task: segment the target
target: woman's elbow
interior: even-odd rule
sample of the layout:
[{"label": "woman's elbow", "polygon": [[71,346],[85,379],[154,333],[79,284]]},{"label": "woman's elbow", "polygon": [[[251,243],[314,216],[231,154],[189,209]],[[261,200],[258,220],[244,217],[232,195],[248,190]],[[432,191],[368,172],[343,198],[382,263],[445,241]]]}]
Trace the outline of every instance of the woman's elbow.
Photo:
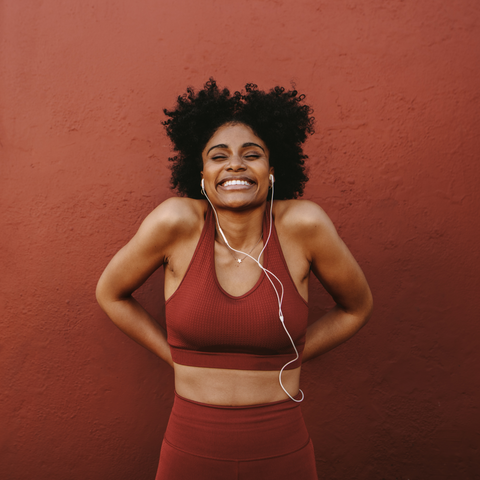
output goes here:
[{"label": "woman's elbow", "polygon": [[363,326],[368,322],[371,317],[373,310],[373,297],[371,292],[369,288],[364,301],[364,308],[362,309],[362,313],[363,321],[362,326]]},{"label": "woman's elbow", "polygon": [[101,280],[100,279],[97,283],[95,291],[95,294],[96,300],[99,305],[102,309],[103,311],[103,292],[101,284]]},{"label": "woman's elbow", "polygon": [[95,296],[98,303],[102,310],[106,312],[109,301],[109,298],[107,286],[104,277],[103,276],[98,280],[95,291]]}]

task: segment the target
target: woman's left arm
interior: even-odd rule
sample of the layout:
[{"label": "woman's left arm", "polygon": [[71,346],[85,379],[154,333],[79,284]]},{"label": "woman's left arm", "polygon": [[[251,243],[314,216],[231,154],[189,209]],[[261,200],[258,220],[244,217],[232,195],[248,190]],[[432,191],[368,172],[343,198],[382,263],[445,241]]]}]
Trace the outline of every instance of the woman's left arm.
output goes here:
[{"label": "woman's left arm", "polygon": [[366,324],[372,312],[373,302],[371,292],[363,272],[338,234],[333,224],[324,211],[315,204],[308,202],[308,215],[304,217],[304,229],[303,242],[306,255],[310,263],[312,271],[335,301],[336,305],[322,317],[307,328],[306,341],[303,357],[303,363],[332,349],[349,339]]}]

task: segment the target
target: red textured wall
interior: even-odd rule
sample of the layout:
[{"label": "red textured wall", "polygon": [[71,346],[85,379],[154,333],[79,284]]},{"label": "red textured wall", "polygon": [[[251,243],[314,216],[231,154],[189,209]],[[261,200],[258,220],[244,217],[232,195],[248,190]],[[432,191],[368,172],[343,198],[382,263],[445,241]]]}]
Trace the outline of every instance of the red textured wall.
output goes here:
[{"label": "red textured wall", "polygon": [[[438,1],[386,0],[255,0],[227,1],[4,0],[0,4],[0,190],[1,248],[0,303],[1,309],[0,478],[60,480],[148,479],[154,476],[161,441],[172,400],[173,379],[171,369],[117,331],[94,302],[95,281],[112,255],[132,236],[145,214],[170,195],[166,162],[171,148],[160,126],[162,107],[169,107],[188,84],[200,87],[211,75],[234,90],[251,81],[263,88],[295,81],[315,110],[317,133],[308,143],[311,181],[305,195],[324,206],[365,271],[377,302],[373,319],[355,339],[304,366],[305,414],[315,445],[320,479],[472,479],[480,476],[479,457],[479,260],[480,44],[480,8],[477,0]],[[138,294],[150,311],[162,319],[162,277],[158,273]],[[317,286],[311,288],[312,320],[320,315],[330,303]]]}]

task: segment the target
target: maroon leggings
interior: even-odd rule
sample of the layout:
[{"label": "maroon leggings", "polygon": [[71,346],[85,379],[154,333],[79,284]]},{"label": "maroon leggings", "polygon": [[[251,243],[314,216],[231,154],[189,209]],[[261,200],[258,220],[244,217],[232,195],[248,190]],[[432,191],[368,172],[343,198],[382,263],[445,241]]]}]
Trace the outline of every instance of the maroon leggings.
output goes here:
[{"label": "maroon leggings", "polygon": [[317,480],[315,461],[313,447],[304,423],[300,405],[290,400],[258,405],[233,407],[202,404],[176,395],[173,407],[162,446],[156,480],[297,480]]}]

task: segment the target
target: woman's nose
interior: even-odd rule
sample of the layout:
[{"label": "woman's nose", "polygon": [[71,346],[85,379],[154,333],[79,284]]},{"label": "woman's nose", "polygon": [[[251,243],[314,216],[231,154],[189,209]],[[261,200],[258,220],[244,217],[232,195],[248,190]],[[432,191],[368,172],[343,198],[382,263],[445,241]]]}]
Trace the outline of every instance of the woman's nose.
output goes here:
[{"label": "woman's nose", "polygon": [[239,155],[232,155],[228,163],[228,167],[236,170],[245,168],[245,164],[241,156]]}]

